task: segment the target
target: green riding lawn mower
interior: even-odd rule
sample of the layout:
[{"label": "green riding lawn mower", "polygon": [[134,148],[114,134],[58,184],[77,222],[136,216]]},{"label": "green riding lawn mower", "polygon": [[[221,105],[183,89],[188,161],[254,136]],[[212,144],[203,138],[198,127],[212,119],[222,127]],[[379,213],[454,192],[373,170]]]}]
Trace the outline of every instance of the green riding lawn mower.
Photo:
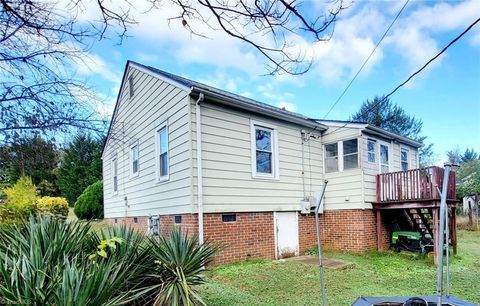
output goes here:
[{"label": "green riding lawn mower", "polygon": [[397,252],[399,252],[403,250],[413,252],[418,252],[424,255],[434,250],[434,242],[432,238],[426,237],[421,235],[421,233],[414,231],[396,231],[392,233],[391,248]]}]

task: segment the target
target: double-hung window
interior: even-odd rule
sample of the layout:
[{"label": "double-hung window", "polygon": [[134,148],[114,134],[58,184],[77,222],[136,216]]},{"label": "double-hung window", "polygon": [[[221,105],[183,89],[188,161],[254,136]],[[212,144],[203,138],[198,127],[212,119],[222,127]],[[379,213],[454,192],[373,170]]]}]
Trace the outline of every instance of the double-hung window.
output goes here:
[{"label": "double-hung window", "polygon": [[376,141],[374,140],[368,139],[367,142],[368,158],[368,162],[375,163],[376,157],[375,148],[376,150]]},{"label": "double-hung window", "polygon": [[339,169],[338,162],[338,145],[337,143],[334,143],[330,144],[326,144],[325,147],[325,171],[326,173],[339,171],[337,170]]},{"label": "double-hung window", "polygon": [[407,150],[403,149],[401,149],[401,170],[403,171],[407,171],[409,168],[408,155],[409,155]]},{"label": "double-hung window", "polygon": [[113,193],[116,194],[118,193],[118,167],[117,158],[115,157],[112,161],[111,165],[112,167],[113,185]]},{"label": "double-hung window", "polygon": [[343,168],[344,170],[349,169],[353,169],[358,168],[358,139],[350,139],[352,140],[347,140],[343,141]]},{"label": "double-hung window", "polygon": [[130,172],[131,176],[137,176],[139,172],[139,146],[138,141],[130,146]]},{"label": "double-hung window", "polygon": [[278,178],[278,163],[276,131],[274,127],[264,124],[252,122],[252,164],[252,176],[258,178]]},{"label": "double-hung window", "polygon": [[156,133],[156,145],[157,177],[157,181],[163,181],[169,179],[169,153],[168,146],[169,148],[168,133],[168,127],[166,123],[164,123],[157,128]]}]

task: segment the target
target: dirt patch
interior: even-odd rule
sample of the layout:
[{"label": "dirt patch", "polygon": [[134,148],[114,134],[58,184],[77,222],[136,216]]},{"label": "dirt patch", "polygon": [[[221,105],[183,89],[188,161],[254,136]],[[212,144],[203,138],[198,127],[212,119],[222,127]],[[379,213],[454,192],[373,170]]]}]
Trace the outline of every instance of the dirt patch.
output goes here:
[{"label": "dirt patch", "polygon": [[[348,268],[354,265],[353,264],[353,263],[335,259],[323,259],[323,264],[325,268],[328,268],[336,270],[340,270]],[[300,262],[305,264],[318,265],[318,257],[314,256],[296,256],[298,257],[294,257],[286,259],[285,260],[289,261],[293,261]]]}]

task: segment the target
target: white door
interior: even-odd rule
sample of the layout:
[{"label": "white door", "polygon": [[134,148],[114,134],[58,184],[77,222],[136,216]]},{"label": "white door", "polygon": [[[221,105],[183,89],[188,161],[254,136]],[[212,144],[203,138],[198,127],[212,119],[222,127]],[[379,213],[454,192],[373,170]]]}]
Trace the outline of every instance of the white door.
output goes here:
[{"label": "white door", "polygon": [[283,258],[295,256],[299,255],[299,248],[298,225],[298,217],[297,212],[274,212],[275,221],[276,258]]}]

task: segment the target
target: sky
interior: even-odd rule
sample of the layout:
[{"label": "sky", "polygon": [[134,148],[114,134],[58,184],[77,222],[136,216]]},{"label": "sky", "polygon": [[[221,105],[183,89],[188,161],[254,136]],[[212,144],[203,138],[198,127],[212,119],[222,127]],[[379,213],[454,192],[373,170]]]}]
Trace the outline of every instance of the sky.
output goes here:
[{"label": "sky", "polygon": [[[121,45],[114,37],[96,42],[89,51],[89,59],[86,64],[78,65],[76,73],[86,78],[91,86],[108,102],[98,110],[104,114],[112,112],[126,61],[132,60],[248,97],[306,115],[312,118],[325,118],[326,113],[348,84],[373,49],[404,3],[403,1],[359,1],[351,4],[339,17],[331,41],[313,44],[303,37],[292,37],[293,46],[314,57],[314,63],[306,74],[299,76],[284,75],[266,76],[266,59],[252,48],[220,31],[215,31],[203,24],[191,24],[195,30],[207,37],[191,35],[178,20],[167,22],[168,17],[176,16],[177,11],[166,2],[162,8],[145,13],[144,1],[131,1],[135,7],[132,11],[137,22],[127,32],[128,36]],[[462,152],[468,147],[480,152],[480,22],[430,66],[392,96],[391,100],[405,109],[407,113],[423,121],[422,134],[428,137],[426,143],[433,143],[437,164],[445,161],[445,151],[459,147]],[[467,1],[410,1],[385,38],[347,92],[326,119],[346,120],[359,109],[362,102],[387,93],[405,80],[480,16],[480,0]],[[317,2],[305,1],[302,8],[310,14],[321,13],[321,8]],[[96,16],[88,11],[81,17],[88,21]]]}]

